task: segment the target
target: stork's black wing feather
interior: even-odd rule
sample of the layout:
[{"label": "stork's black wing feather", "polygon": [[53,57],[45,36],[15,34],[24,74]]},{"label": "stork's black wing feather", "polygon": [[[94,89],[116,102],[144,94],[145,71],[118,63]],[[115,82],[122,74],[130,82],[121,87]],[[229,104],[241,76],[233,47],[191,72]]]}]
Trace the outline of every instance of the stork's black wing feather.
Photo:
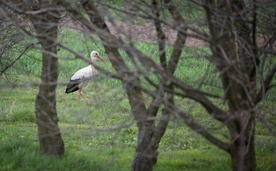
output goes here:
[{"label": "stork's black wing feather", "polygon": [[70,80],[70,81],[67,86],[65,93],[71,93],[76,91],[79,90],[79,84],[81,83],[82,79],[77,79],[75,80]]}]

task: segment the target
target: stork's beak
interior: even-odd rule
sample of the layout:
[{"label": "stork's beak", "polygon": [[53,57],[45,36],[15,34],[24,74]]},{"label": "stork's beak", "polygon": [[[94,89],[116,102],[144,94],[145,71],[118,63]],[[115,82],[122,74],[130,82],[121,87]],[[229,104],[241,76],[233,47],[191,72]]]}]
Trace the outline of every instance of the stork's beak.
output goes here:
[{"label": "stork's beak", "polygon": [[100,60],[106,64],[106,63],[100,55],[97,55],[97,56]]}]

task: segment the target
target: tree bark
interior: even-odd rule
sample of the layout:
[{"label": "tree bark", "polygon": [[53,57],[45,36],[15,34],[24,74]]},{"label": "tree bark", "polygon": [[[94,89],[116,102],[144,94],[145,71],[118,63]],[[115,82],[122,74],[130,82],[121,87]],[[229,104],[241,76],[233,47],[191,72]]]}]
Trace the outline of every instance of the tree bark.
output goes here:
[{"label": "tree bark", "polygon": [[[249,48],[254,46],[249,36],[251,33],[251,29],[245,24],[246,18],[243,14],[242,6],[239,1],[233,1],[232,3],[224,1],[218,1],[206,0],[206,5],[205,7],[208,19],[209,27],[211,35],[211,47],[213,55],[210,62],[214,63],[221,74],[220,76],[223,84],[225,100],[227,101],[230,118],[226,123],[227,126],[231,135],[231,140],[229,152],[232,160],[232,169],[235,171],[252,171],[256,170],[256,164],[254,139],[255,129],[255,107],[254,100],[256,96],[256,75],[255,71],[256,63],[255,53]],[[240,40],[237,46],[238,52],[237,54],[235,40]],[[231,16],[239,16],[234,18],[234,23],[232,20]],[[233,33],[237,31],[237,36]],[[241,20],[242,17],[245,20]],[[232,24],[233,22],[236,27]]]},{"label": "tree bark", "polygon": [[153,134],[154,134],[153,123],[146,123],[146,121],[144,121],[142,127],[140,127],[138,139],[138,143],[136,149],[135,157],[133,161],[132,168],[133,171],[141,171],[139,170],[147,171],[151,171],[156,163],[158,154],[156,146],[154,145]]},{"label": "tree bark", "polygon": [[[36,118],[38,129],[38,134],[40,145],[40,149],[42,153],[47,154],[53,155],[61,158],[64,154],[64,144],[60,132],[58,125],[58,120],[56,106],[56,91],[58,75],[58,60],[55,55],[57,55],[57,46],[55,42],[57,38],[58,30],[58,17],[59,15],[57,11],[52,11],[50,12],[42,12],[36,15],[31,15],[30,18],[33,25],[35,29],[37,34],[37,38],[42,46],[42,64],[41,83],[39,87],[39,92],[36,98],[35,109]],[[41,1],[39,5],[34,10],[39,10],[41,5],[41,8],[46,8],[51,6],[51,2],[45,1]]]},{"label": "tree bark", "polygon": [[232,161],[232,169],[235,171],[252,171],[256,170],[255,146],[255,141],[254,143],[255,137],[255,121],[254,114],[250,112],[246,111],[241,115],[245,116],[239,120],[241,124],[245,124],[242,128],[241,132],[233,134],[233,132],[237,132],[235,131],[229,131],[232,133],[231,135],[232,143],[230,146],[230,153]]},{"label": "tree bark", "polygon": [[35,108],[36,118],[38,129],[38,135],[40,144],[40,148],[41,152],[45,154],[49,154],[60,157],[64,155],[64,145],[59,129],[58,125],[58,121],[56,107],[56,91],[57,69],[57,58],[51,56],[45,53],[42,54],[43,62],[42,73],[41,78],[42,82],[39,88],[39,92],[36,98]]},{"label": "tree bark", "polygon": [[[108,35],[112,37],[108,27],[104,27],[104,29],[102,29],[105,24],[103,20],[95,6],[93,1],[91,0],[82,4],[87,13],[89,14],[91,23],[93,23],[95,27],[91,27],[94,32],[98,34],[102,41],[104,45],[105,50],[108,55],[112,65],[118,73],[120,73],[123,86],[128,97],[129,103],[131,107],[131,111],[137,123],[139,133],[138,134],[138,142],[135,155],[132,166],[132,170],[141,170],[150,171],[156,163],[157,159],[157,149],[153,138],[154,128],[154,121],[149,114],[145,104],[141,89],[141,82],[139,77],[135,73],[131,72],[122,59],[119,53],[117,48],[109,47],[108,44],[113,44],[112,40],[116,38],[106,39],[105,36]],[[73,14],[74,13],[72,9]]]},{"label": "tree bark", "polygon": [[[232,125],[235,125],[235,131],[230,128],[230,132],[232,139],[232,143],[230,148],[230,152],[232,160],[232,166],[233,170],[238,171],[252,171],[256,170],[255,143],[255,118],[256,110],[254,101],[255,101],[257,93],[256,90],[256,70],[260,61],[257,57],[257,51],[256,42],[253,41],[256,34],[254,27],[256,23],[256,19],[251,22],[254,22],[251,28],[247,21],[249,21],[248,13],[244,13],[245,7],[244,1],[239,1],[233,0],[232,7],[233,12],[236,14],[234,20],[235,27],[237,31],[238,47],[238,55],[240,60],[239,64],[240,68],[240,72],[243,73],[243,78],[241,83],[234,83],[240,88],[235,90],[234,100],[229,97],[229,107],[232,112],[236,118],[233,121]],[[253,11],[252,14],[253,14],[257,11]],[[237,72],[236,75],[240,75]]]}]

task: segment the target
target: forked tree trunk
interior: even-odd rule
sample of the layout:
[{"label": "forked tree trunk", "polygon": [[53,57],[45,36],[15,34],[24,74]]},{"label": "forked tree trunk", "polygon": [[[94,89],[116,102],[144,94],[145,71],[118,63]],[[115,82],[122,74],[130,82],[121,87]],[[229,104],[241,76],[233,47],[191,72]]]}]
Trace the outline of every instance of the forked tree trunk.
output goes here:
[{"label": "forked tree trunk", "polygon": [[[242,6],[238,3],[241,1],[220,1],[206,0],[205,8],[208,19],[209,27],[212,39],[211,48],[214,55],[211,62],[214,63],[221,74],[221,78],[223,85],[225,98],[228,104],[230,118],[226,123],[227,126],[231,135],[231,139],[229,152],[232,160],[232,169],[235,171],[255,171],[256,169],[255,147],[254,143],[255,125],[255,106],[254,101],[256,94],[256,71],[255,73],[256,61],[256,54],[252,50],[253,44],[250,39],[251,31],[240,18],[245,18],[243,10],[238,11]],[[234,21],[235,25],[234,27],[231,17],[237,16]],[[237,39],[239,40],[237,46],[235,40]],[[239,49],[237,54],[236,46]],[[232,61],[236,61],[234,65]]]},{"label": "forked tree trunk", "polygon": [[[164,121],[167,122],[161,126],[158,135],[155,135],[156,130],[154,122],[151,117],[155,116],[148,113],[150,113],[145,104],[143,100],[144,98],[141,90],[137,87],[141,87],[140,79],[135,76],[131,72],[127,73],[123,74],[122,78],[122,83],[128,96],[128,99],[131,106],[132,113],[137,123],[139,129],[138,142],[136,150],[135,157],[132,164],[132,171],[151,171],[153,167],[156,163],[158,154],[157,149],[162,136],[166,129],[166,128],[162,127],[163,125],[167,125],[168,120]],[[116,71],[120,73],[122,71],[129,71],[123,60],[122,61],[118,52],[117,48],[107,47],[109,46],[104,45],[105,50],[109,56],[111,62]],[[94,24],[99,28],[102,28],[105,24],[95,6],[94,7],[94,2],[91,0],[82,4],[84,8],[90,16],[90,21]],[[113,43],[107,43],[105,39],[99,34],[100,37],[104,43],[109,44]],[[107,26],[103,31],[105,30],[107,34],[111,34]],[[74,13],[74,9],[69,9],[73,15]],[[62,4],[64,5],[69,6],[66,4]]]},{"label": "forked tree trunk", "polygon": [[[40,149],[42,153],[47,154],[53,155],[59,157],[64,156],[64,144],[60,132],[58,125],[58,120],[56,106],[56,91],[58,75],[58,59],[53,55],[57,55],[57,46],[55,42],[57,38],[58,28],[58,12],[50,11],[52,12],[42,12],[36,15],[29,16],[35,29],[37,34],[37,37],[41,45],[42,49],[42,62],[41,84],[39,87],[39,92],[36,98],[35,109],[36,118],[38,129],[38,134],[40,145]],[[40,1],[39,8],[40,5],[45,8],[49,5],[53,5],[53,2],[45,1]]]},{"label": "forked tree trunk", "polygon": [[[229,152],[232,160],[232,167],[233,171],[256,171],[255,143],[255,115],[256,111],[254,103],[252,103],[251,99],[254,99],[254,93],[255,87],[254,80],[255,80],[253,75],[251,79],[246,79],[246,74],[244,75],[245,77],[239,77],[236,72],[234,79],[226,75],[222,74],[224,87],[225,91],[225,98],[227,99],[228,103],[230,118],[226,124],[229,130],[231,137]],[[229,69],[228,75],[235,73],[233,69]],[[229,84],[232,87],[227,88]]]}]

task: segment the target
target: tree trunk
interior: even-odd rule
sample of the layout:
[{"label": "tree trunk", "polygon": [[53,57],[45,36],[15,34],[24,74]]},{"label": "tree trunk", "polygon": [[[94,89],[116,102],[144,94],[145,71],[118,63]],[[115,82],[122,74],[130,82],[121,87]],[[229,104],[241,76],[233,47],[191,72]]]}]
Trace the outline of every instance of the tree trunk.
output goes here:
[{"label": "tree trunk", "polygon": [[[255,171],[256,169],[255,145],[255,124],[254,113],[250,112],[245,112],[244,115],[239,123],[244,125],[240,125],[242,129],[238,132],[234,131],[230,131],[232,134],[232,143],[230,147],[230,153],[232,161],[232,167],[233,171]],[[237,132],[234,135],[233,132]]]},{"label": "tree trunk", "polygon": [[[57,53],[57,46],[55,42],[57,38],[58,30],[58,12],[54,10],[50,12],[42,12],[36,15],[30,16],[31,21],[36,31],[38,39],[42,47],[42,63],[41,84],[39,87],[39,92],[36,98],[35,108],[36,118],[38,129],[38,134],[40,145],[40,149],[42,153],[47,154],[53,155],[61,158],[64,154],[64,144],[60,132],[58,125],[58,121],[56,107],[56,91],[58,75],[58,60],[55,56]],[[44,0],[39,3],[34,9],[39,10],[40,7],[45,8],[50,6],[53,8],[55,7],[53,2]]]},{"label": "tree trunk", "polygon": [[[134,117],[137,122],[138,130],[139,128],[138,142],[136,150],[135,157],[133,161],[132,170],[135,171],[151,171],[153,167],[157,161],[157,149],[154,132],[154,122],[151,117],[153,117],[146,108],[145,102],[142,100],[144,99],[140,88],[141,86],[141,82],[139,78],[135,76],[135,74],[130,72],[122,74],[122,83],[128,96],[129,103],[131,107],[132,113]],[[106,45],[104,45],[105,50],[109,56],[111,62],[113,66],[117,72],[121,73],[121,71],[130,71],[121,58],[116,48],[109,47]],[[90,21],[98,27],[100,30],[105,24],[95,6],[93,1],[91,0],[82,4],[84,8],[90,16]],[[109,40],[105,39],[98,33],[102,40],[106,44],[112,44],[112,42],[105,42]],[[110,34],[109,28],[107,27],[103,30],[108,34]],[[159,139],[158,143],[161,141]]]},{"label": "tree trunk", "polygon": [[[238,19],[247,17],[243,16],[239,16],[234,22],[237,26],[234,26],[230,16],[237,16],[236,14],[242,15],[244,13],[237,10],[243,6],[239,2],[241,1],[233,1],[231,4],[230,1],[221,1],[205,0],[206,4],[205,8],[207,14],[210,31],[212,38],[211,48],[214,55],[212,60],[221,74],[221,78],[224,90],[225,99],[228,104],[230,118],[226,123],[227,126],[231,135],[231,143],[229,152],[232,160],[232,169],[235,171],[255,171],[256,169],[255,147],[254,143],[255,125],[255,106],[254,101],[256,93],[255,56],[256,54],[251,51],[252,42],[250,39],[249,35],[251,35],[251,29],[245,25],[243,20]],[[239,39],[241,43],[237,45],[238,53],[237,52],[235,39]],[[233,60],[237,64],[232,64]],[[229,7],[233,7],[234,11]]]},{"label": "tree trunk", "polygon": [[35,110],[36,115],[36,119],[38,128],[38,135],[40,144],[40,148],[41,152],[45,154],[49,154],[60,157],[64,155],[64,145],[59,129],[58,125],[58,121],[56,107],[56,85],[58,73],[57,72],[57,65],[58,63],[57,58],[51,56],[48,54],[44,53],[42,54],[43,62],[42,73],[41,77],[42,79],[42,83],[39,88],[39,92],[37,96],[35,105],[36,111]]},{"label": "tree trunk", "polygon": [[132,170],[135,171],[150,171],[152,170],[154,165],[156,164],[157,160],[158,153],[155,144],[154,140],[153,123],[149,123],[147,124],[143,123],[144,126],[140,129],[138,139],[138,144],[136,150],[135,157],[133,161]]}]

